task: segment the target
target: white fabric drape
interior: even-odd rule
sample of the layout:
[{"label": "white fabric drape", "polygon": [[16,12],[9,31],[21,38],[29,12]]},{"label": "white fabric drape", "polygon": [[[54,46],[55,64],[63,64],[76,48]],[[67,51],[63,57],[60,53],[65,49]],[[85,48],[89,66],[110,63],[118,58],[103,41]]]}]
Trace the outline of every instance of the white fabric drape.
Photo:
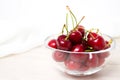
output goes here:
[{"label": "white fabric drape", "polygon": [[101,31],[105,33],[114,37],[120,35],[118,27],[120,26],[120,9],[119,11],[120,4],[119,6],[120,1],[118,0],[0,0],[0,56],[4,56],[8,54],[14,53],[18,53],[23,52],[32,48],[40,45],[43,44],[44,40],[47,36],[51,34],[55,34],[60,32],[63,25],[65,21],[66,8],[65,7],[66,5],[70,6],[70,7],[77,17],[78,19],[79,20],[83,15],[87,17],[85,19],[82,23],[86,28],[95,27],[100,28]]}]

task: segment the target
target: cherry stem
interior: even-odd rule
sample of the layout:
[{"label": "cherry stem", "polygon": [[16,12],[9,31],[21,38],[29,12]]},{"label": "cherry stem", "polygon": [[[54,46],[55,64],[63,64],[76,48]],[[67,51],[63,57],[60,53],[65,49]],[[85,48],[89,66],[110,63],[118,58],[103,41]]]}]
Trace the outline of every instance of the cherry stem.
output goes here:
[{"label": "cherry stem", "polygon": [[64,32],[65,24],[64,23],[62,30],[62,35]]},{"label": "cherry stem", "polygon": [[111,38],[108,42],[108,45],[107,43],[106,47],[111,45],[113,41]]},{"label": "cherry stem", "polygon": [[74,30],[74,22],[72,14],[70,14],[71,16],[72,24]]},{"label": "cherry stem", "polygon": [[69,36],[68,25],[68,12],[66,15],[66,23],[65,27],[67,32],[67,36],[66,36],[65,40],[67,40]]},{"label": "cherry stem", "polygon": [[100,32],[99,31],[99,29],[97,29],[96,33]]},{"label": "cherry stem", "polygon": [[85,17],[86,16],[83,16],[80,21],[79,21],[77,25],[79,25]]},{"label": "cherry stem", "polygon": [[66,41],[69,37],[69,34],[68,34],[65,39]]},{"label": "cherry stem", "polygon": [[86,16],[83,16],[80,21],[79,21],[74,29],[74,30],[77,29],[78,26],[82,21],[85,17]]},{"label": "cherry stem", "polygon": [[87,36],[89,32],[90,31],[86,30],[85,31],[84,39],[87,40]]},{"label": "cherry stem", "polygon": [[85,50],[85,52],[93,52],[95,50],[91,49],[87,49],[89,50]]},{"label": "cherry stem", "polygon": [[[67,35],[65,39],[66,40],[67,40],[69,36],[68,25],[68,12],[66,15],[66,24],[64,24],[63,29],[64,30],[65,27],[67,34]],[[64,32],[64,31],[63,31],[63,32]]]},{"label": "cherry stem", "polygon": [[96,33],[99,33],[100,32],[98,28],[94,28],[90,29],[90,33],[91,32],[94,30],[96,30]]},{"label": "cherry stem", "polygon": [[94,39],[96,38],[90,33],[90,36]]},{"label": "cherry stem", "polygon": [[90,33],[90,36],[94,39],[96,38],[89,32],[93,32],[91,31],[96,30],[97,35],[99,32],[100,34],[99,29],[92,28],[92,30],[91,28],[88,32]]},{"label": "cherry stem", "polygon": [[66,15],[66,23],[65,28],[67,32],[67,36],[69,32],[68,29],[68,12]]},{"label": "cherry stem", "polygon": [[[77,23],[77,19],[71,10],[70,10],[69,6],[66,6],[67,9],[70,12],[71,18],[72,19],[73,30],[76,30],[79,24],[82,22],[82,20],[85,18],[85,16],[83,16],[80,21]],[[68,14],[66,14],[66,24],[65,27],[67,32],[67,37],[65,38],[67,40],[69,38],[69,31],[68,31]],[[76,23],[76,26],[74,27],[74,20],[75,20]],[[75,19],[73,20],[73,19]]]},{"label": "cherry stem", "polygon": [[111,38],[108,43],[108,45],[112,45],[111,44],[113,41]]},{"label": "cherry stem", "polygon": [[76,23],[77,26],[77,19],[73,13],[70,9],[69,6],[66,6],[67,9],[73,17]]}]

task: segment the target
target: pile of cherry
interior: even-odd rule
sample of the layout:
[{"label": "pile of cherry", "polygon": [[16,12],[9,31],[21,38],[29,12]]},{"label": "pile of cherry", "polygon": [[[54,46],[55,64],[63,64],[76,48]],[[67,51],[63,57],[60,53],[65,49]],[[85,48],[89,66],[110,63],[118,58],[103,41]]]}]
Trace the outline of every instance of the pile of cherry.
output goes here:
[{"label": "pile of cherry", "polygon": [[[78,30],[75,30],[71,31],[68,38],[67,39],[67,35],[61,34],[63,35],[59,35],[57,39],[53,39],[49,41],[48,45],[53,48],[67,51],[73,52],[75,53],[69,53],[62,51],[57,50],[53,53],[53,57],[55,61],[60,62],[64,62],[65,65],[68,69],[73,70],[77,70],[84,71],[90,69],[88,68],[93,68],[101,66],[105,61],[105,57],[106,59],[109,55],[109,51],[105,52],[90,54],[85,54],[81,52],[90,52],[103,50],[109,48],[110,46],[109,42],[104,40],[104,38],[100,35],[94,32],[89,32],[87,35],[87,39],[83,39],[86,37],[84,37],[85,33],[85,28],[84,30],[83,26],[79,25],[77,29]],[[80,52],[82,53],[77,53]]]},{"label": "pile of cherry", "polygon": [[[109,52],[108,51],[104,52],[99,52],[100,50],[104,50],[109,48],[111,46],[110,41],[105,40],[102,36],[102,34],[100,34],[98,30],[95,31],[91,29],[92,30],[86,30],[85,27],[79,24],[76,25],[72,30],[68,31],[68,28],[66,24],[65,24],[63,28],[65,28],[67,32],[66,34],[63,33],[58,36],[56,39],[52,39],[48,42],[48,46],[55,49],[54,54],[53,52],[53,57],[56,62],[63,62],[63,63],[67,69],[72,70],[85,71],[89,69],[98,67],[102,65],[105,61],[105,59],[109,56]],[[92,53],[91,55],[91,52],[97,52],[97,51],[100,53]],[[81,22],[84,17],[83,17],[80,22]],[[86,51],[87,53],[87,54],[85,53]],[[61,31],[63,32],[63,30]],[[65,51],[67,52],[64,52]]]}]

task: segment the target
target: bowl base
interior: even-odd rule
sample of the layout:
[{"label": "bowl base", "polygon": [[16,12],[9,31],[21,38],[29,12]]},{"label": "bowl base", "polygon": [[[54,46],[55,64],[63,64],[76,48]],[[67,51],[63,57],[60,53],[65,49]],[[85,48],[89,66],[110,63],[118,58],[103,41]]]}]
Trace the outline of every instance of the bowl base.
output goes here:
[{"label": "bowl base", "polygon": [[[90,68],[90,69],[86,71],[82,71],[70,70],[66,68],[64,67],[66,66],[62,66],[61,68],[60,64],[57,66],[58,70],[59,70],[69,75],[76,76],[84,76],[91,75],[97,72],[98,72],[104,68],[105,64],[102,65],[98,67],[94,68]],[[61,65],[62,65],[62,64],[61,63]]]},{"label": "bowl base", "polygon": [[75,71],[71,70],[73,71],[69,70],[65,70],[64,72],[70,75],[75,76],[84,76],[91,75],[101,70],[102,68],[103,67],[99,67],[97,68],[91,69],[87,71]]}]

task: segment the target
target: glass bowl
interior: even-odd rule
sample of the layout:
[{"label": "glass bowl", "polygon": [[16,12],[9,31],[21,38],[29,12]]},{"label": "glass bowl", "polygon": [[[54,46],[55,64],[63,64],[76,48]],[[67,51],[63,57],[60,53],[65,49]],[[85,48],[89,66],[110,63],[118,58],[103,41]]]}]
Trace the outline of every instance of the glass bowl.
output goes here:
[{"label": "glass bowl", "polygon": [[49,47],[48,44],[49,41],[53,39],[58,39],[56,38],[60,35],[54,35],[48,36],[45,40],[45,45],[49,50],[50,48],[51,54],[52,52],[52,57],[55,63],[57,63],[56,65],[58,69],[65,73],[69,74],[70,75],[77,76],[81,76],[90,75],[95,73],[103,69],[106,64],[109,60],[109,57],[111,53],[110,53],[113,48],[114,48],[115,44],[115,43],[112,37],[111,37],[107,35],[103,34],[102,36],[104,39],[110,41],[108,40],[112,40],[111,46],[108,48],[104,50],[97,51],[91,52],[74,52],[62,50]]}]

